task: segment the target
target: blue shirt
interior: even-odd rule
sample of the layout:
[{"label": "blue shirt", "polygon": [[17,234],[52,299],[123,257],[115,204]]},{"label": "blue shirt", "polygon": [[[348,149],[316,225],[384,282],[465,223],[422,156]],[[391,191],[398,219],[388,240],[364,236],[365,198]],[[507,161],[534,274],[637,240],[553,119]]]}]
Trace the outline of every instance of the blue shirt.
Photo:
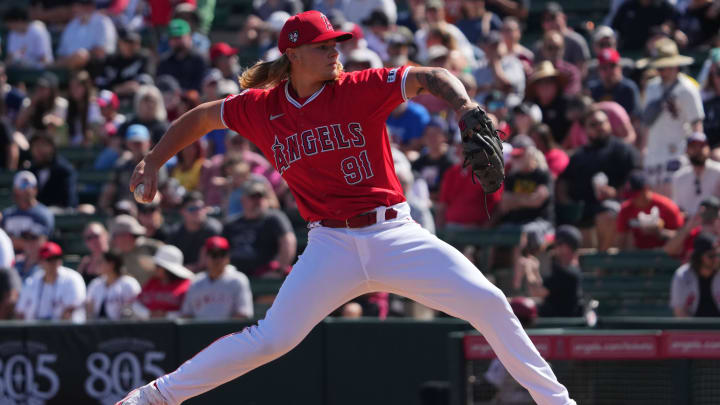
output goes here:
[{"label": "blue shirt", "polygon": [[28,231],[49,236],[52,232],[54,228],[54,215],[44,204],[38,203],[36,205],[27,210],[21,210],[16,206],[12,206],[2,211],[2,221],[0,225],[11,237],[19,237],[24,231]]},{"label": "blue shirt", "polygon": [[626,111],[631,116],[639,114],[641,108],[639,91],[637,86],[633,81],[623,77],[613,88],[609,89],[605,88],[603,84],[600,80],[591,81],[588,86],[590,88],[591,96],[596,102],[607,101],[614,101],[621,105]]},{"label": "blue shirt", "polygon": [[410,141],[422,137],[424,130],[430,119],[430,115],[425,107],[409,100],[407,108],[401,115],[395,116],[391,113],[386,122],[389,128],[394,141],[401,144],[406,144]]}]

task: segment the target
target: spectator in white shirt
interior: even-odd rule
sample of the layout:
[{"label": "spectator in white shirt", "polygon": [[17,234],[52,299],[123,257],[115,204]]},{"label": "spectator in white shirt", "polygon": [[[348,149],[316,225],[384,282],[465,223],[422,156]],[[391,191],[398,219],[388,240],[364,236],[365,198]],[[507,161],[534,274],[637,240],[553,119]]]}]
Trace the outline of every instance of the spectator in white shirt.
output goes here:
[{"label": "spectator in white shirt", "polygon": [[89,319],[105,319],[116,320],[127,317],[131,306],[141,291],[141,287],[137,280],[125,274],[122,256],[111,252],[105,252],[103,256],[101,267],[102,275],[89,283],[86,309]]},{"label": "spectator in white shirt", "polygon": [[710,159],[710,149],[705,133],[695,132],[688,138],[686,153],[690,164],[683,167],[674,174],[672,180],[672,199],[685,214],[687,219],[691,217],[697,212],[701,202],[708,197],[720,195],[720,162]]},{"label": "spectator in white shirt", "polygon": [[4,17],[4,21],[9,30],[7,38],[7,45],[6,60],[7,64],[11,66],[15,65],[32,68],[41,69],[53,61],[52,47],[49,33],[44,23],[38,20],[32,21],[30,20],[27,9],[19,7],[13,7],[7,11]]},{"label": "spectator in white shirt", "polygon": [[116,30],[110,18],[95,10],[95,4],[93,0],[73,0],[72,10],[75,17],[65,28],[62,34],[57,52],[58,58],[57,65],[74,69],[83,68],[91,59],[100,60],[104,59],[106,55],[113,54],[116,48],[117,36]]},{"label": "spectator in white shirt", "polygon": [[253,300],[248,277],[230,264],[229,243],[225,237],[213,236],[206,240],[204,250],[207,261],[206,270],[196,276],[186,294],[181,310],[184,317],[200,319],[223,319],[236,318],[245,319],[253,317]]},{"label": "spectator in white shirt", "polygon": [[81,322],[85,320],[85,309],[83,305],[86,295],[86,289],[82,278],[79,273],[62,265],[62,249],[55,242],[46,242],[39,252],[41,270],[34,273],[24,284],[16,307],[16,318],[27,320],[71,320],[75,322]]}]

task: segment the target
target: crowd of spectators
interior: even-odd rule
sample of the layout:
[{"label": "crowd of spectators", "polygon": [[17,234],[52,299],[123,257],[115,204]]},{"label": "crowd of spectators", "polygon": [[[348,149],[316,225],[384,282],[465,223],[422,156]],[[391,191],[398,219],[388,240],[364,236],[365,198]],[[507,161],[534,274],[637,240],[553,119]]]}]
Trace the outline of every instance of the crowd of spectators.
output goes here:
[{"label": "crowd of spectators", "polygon": [[[503,138],[507,177],[503,189],[487,196],[462,164],[457,115],[444,101],[426,93],[398,106],[387,119],[396,171],[417,221],[432,232],[477,229],[519,229],[522,241],[508,253],[513,281],[503,289],[536,298],[543,316],[569,316],[581,314],[578,253],[582,248],[600,251],[658,249],[689,263],[677,273],[696,299],[679,294],[680,280],[674,280],[672,305],[677,315],[717,314],[720,303],[706,300],[703,291],[720,288],[716,262],[720,181],[720,5],[719,1],[614,0],[604,21],[573,23],[558,2],[542,2],[541,12],[530,13],[530,0],[258,0],[233,33],[213,31],[215,2],[71,0],[71,5],[45,0],[4,8],[0,73],[0,167],[16,173],[12,183],[12,205],[3,209],[0,236],[0,316],[32,319],[187,317],[217,318],[254,316],[249,282],[254,278],[282,278],[291,270],[299,249],[294,229],[303,224],[292,196],[279,173],[242,135],[227,129],[212,131],[174,156],[159,172],[160,192],[151,204],[136,205],[128,189],[129,175],[176,118],[201,103],[241,92],[237,79],[242,60],[278,58],[277,35],[289,15],[311,8],[325,12],[334,28],[354,33],[354,38],[338,45],[345,71],[416,64],[447,69],[461,80],[471,97],[486,108]],[[108,221],[87,223],[82,234],[88,252],[73,270],[63,266],[62,241],[53,217],[59,213],[104,215]],[[95,202],[79,199],[78,170],[60,151],[67,146],[97,150],[92,170],[112,172],[111,180],[98,189]],[[403,314],[386,294],[371,294],[339,309],[345,316]],[[21,71],[33,80],[7,80]]]}]

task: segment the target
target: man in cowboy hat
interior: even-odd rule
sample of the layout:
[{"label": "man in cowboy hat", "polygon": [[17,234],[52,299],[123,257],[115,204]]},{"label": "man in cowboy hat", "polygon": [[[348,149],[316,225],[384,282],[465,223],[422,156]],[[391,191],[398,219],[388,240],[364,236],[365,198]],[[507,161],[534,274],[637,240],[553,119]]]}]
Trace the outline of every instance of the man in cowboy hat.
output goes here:
[{"label": "man in cowboy hat", "polygon": [[699,90],[687,76],[680,74],[680,67],[691,65],[694,58],[680,55],[676,43],[670,39],[665,38],[657,41],[654,46],[651,58],[639,62],[658,71],[659,77],[652,79],[647,86],[643,116],[645,138],[641,137],[639,145],[644,155],[644,166],[648,176],[648,181],[654,190],[665,195],[670,195],[670,181],[673,173],[681,167],[685,160],[683,155],[686,139],[692,132],[703,132],[702,122],[704,118],[704,112]]},{"label": "man in cowboy hat", "polygon": [[550,61],[543,61],[536,65],[534,73],[530,76],[526,92],[526,100],[537,104],[541,108],[543,122],[550,127],[554,138],[559,143],[563,142],[569,130],[571,123],[567,118],[565,112],[567,108],[568,100],[564,94],[564,90],[567,84],[567,77],[557,70]]}]

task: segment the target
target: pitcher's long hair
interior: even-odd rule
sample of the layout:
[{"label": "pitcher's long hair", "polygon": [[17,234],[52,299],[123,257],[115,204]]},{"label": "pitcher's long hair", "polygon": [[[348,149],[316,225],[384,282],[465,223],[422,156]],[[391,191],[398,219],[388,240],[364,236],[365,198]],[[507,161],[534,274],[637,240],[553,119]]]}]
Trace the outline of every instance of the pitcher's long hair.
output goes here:
[{"label": "pitcher's long hair", "polygon": [[282,56],[272,61],[263,62],[259,61],[249,68],[243,71],[239,78],[239,84],[242,89],[251,89],[249,88],[264,89],[271,88],[277,85],[284,80],[290,77],[290,61],[286,54]]},{"label": "pitcher's long hair", "polygon": [[[258,61],[251,67],[243,71],[239,78],[239,84],[242,89],[248,89],[252,88],[261,89],[268,89],[276,86],[286,79],[290,78],[290,60],[284,53],[282,56],[272,61]],[[338,60],[338,73],[342,73],[343,69],[342,64]]]}]

